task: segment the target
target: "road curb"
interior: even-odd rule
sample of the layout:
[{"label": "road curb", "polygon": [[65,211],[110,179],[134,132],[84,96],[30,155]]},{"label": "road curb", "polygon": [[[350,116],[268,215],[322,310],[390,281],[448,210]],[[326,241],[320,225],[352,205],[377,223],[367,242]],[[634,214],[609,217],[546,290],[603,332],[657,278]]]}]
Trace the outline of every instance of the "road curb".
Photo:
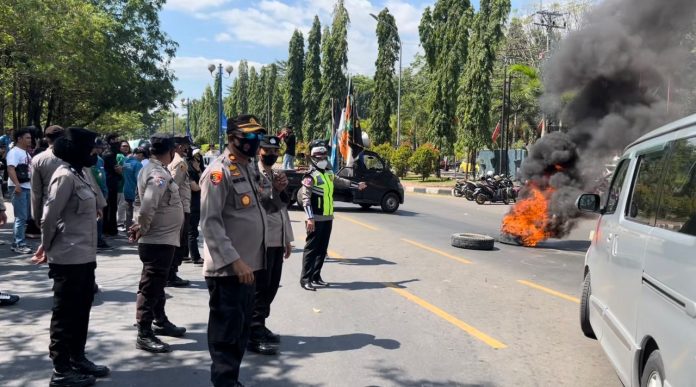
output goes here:
[{"label": "road curb", "polygon": [[450,188],[439,188],[423,187],[409,186],[405,186],[404,189],[406,192],[426,194],[439,195],[443,195],[450,196],[452,189]]}]

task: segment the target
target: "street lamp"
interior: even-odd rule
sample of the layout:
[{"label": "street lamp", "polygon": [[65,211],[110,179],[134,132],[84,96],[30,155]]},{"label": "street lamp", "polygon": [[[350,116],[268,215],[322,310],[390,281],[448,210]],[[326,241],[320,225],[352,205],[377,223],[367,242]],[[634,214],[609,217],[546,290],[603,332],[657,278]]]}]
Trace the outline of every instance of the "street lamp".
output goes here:
[{"label": "street lamp", "polygon": [[[401,93],[402,65],[402,44],[397,28],[391,25],[387,25],[392,28],[397,35],[397,37],[399,44],[399,76],[398,83],[397,106],[397,140],[396,142],[397,148],[400,144],[401,120],[400,117]],[[370,12],[370,16],[374,19],[379,22],[378,16],[371,13]]]},{"label": "street lamp", "polygon": [[[209,64],[208,69],[212,76],[217,78],[218,80],[217,90],[218,94],[218,107],[217,122],[217,126],[219,137],[219,149],[221,153],[224,145],[224,138],[222,130],[222,85],[223,71],[222,64],[219,64],[217,74],[214,74],[216,67],[214,64]],[[227,65],[225,68],[225,72],[227,73],[227,77],[229,78],[234,69],[232,65]]]},{"label": "street lamp", "polygon": [[186,107],[187,114],[186,123],[186,135],[191,142],[192,142],[192,138],[190,128],[190,105],[191,103],[189,98],[182,98],[181,100],[182,106]]}]

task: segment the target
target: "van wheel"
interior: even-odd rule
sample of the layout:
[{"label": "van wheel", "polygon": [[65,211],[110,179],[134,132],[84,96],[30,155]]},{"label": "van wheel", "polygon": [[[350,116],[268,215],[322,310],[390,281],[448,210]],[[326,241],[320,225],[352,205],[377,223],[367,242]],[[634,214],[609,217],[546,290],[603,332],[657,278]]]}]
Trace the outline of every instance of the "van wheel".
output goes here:
[{"label": "van wheel", "polygon": [[388,192],[382,199],[381,204],[381,208],[384,212],[389,213],[394,213],[398,209],[399,205],[399,198],[396,193],[392,192]]},{"label": "van wheel", "polygon": [[587,338],[596,339],[596,336],[592,328],[590,321],[590,309],[589,301],[591,293],[591,279],[590,272],[588,272],[585,277],[583,282],[582,289],[581,301],[580,306],[580,321],[581,329],[583,333]]},{"label": "van wheel", "polygon": [[654,350],[649,356],[644,368],[640,385],[642,387],[663,387],[664,385],[665,374],[660,352],[659,350]]}]

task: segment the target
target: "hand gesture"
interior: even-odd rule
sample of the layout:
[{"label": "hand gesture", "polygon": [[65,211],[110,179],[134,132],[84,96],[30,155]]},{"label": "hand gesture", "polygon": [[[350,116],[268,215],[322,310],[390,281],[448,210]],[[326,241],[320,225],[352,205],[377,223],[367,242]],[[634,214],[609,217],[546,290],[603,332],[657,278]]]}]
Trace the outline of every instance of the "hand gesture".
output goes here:
[{"label": "hand gesture", "polygon": [[276,191],[280,192],[284,191],[288,184],[288,180],[287,176],[283,173],[279,173],[274,177],[273,182],[273,187]]},{"label": "hand gesture", "polygon": [[235,274],[238,276],[240,283],[247,285],[253,284],[254,280],[254,276],[253,272],[249,266],[240,258],[232,263],[232,268]]},{"label": "hand gesture", "polygon": [[292,247],[291,243],[287,243],[285,247],[284,254],[284,259],[288,259],[291,255],[293,246]]},{"label": "hand gesture", "polygon": [[358,190],[361,191],[365,190],[367,188],[367,184],[364,182],[359,182],[358,185]]},{"label": "hand gesture", "polygon": [[37,265],[43,264],[47,262],[47,258],[43,245],[40,245],[36,252],[31,259],[31,262]]},{"label": "hand gesture", "polygon": [[306,220],[306,229],[308,233],[311,233],[315,231],[315,223],[314,219],[310,219]]},{"label": "hand gesture", "polygon": [[130,227],[130,228],[128,232],[129,240],[129,242],[134,243],[138,241],[142,235],[139,224],[135,224]]}]

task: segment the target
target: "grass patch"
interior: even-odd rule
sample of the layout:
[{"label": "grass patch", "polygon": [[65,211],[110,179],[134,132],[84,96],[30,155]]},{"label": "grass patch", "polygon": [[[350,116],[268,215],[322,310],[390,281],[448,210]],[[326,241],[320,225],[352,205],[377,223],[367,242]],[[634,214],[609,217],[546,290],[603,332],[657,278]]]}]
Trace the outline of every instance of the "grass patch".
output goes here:
[{"label": "grass patch", "polygon": [[410,173],[405,177],[400,180],[405,184],[410,185],[429,187],[453,187],[455,183],[455,179],[443,178],[438,178],[435,176],[431,176],[424,181],[423,182],[419,175],[411,174]]}]

